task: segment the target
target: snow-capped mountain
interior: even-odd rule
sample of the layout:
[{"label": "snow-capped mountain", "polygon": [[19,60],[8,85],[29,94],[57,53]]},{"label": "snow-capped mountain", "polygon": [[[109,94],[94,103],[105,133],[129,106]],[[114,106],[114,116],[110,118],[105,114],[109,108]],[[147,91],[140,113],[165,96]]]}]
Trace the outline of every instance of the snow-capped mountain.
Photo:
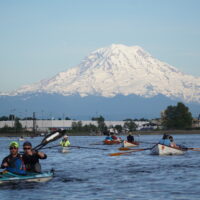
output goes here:
[{"label": "snow-capped mountain", "polygon": [[182,73],[175,68],[153,57],[147,52],[139,46],[133,46],[129,47],[121,44],[114,44],[108,47],[101,48],[93,52],[81,62],[81,64],[64,72],[58,74],[52,78],[44,80],[34,84],[21,87],[21,88],[9,94],[13,96],[21,94],[34,93],[55,93],[67,96],[78,94],[83,97],[91,95],[107,97],[113,97],[117,95],[135,95],[143,97],[153,97],[160,94],[173,99],[180,99],[186,102],[195,102],[200,103],[200,77],[196,77]]}]

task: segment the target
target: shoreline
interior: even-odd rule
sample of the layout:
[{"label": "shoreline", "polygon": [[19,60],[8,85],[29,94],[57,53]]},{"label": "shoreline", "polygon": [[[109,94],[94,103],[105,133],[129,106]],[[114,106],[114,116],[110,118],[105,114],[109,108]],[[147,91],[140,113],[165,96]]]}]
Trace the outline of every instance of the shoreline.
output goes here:
[{"label": "shoreline", "polygon": [[[163,135],[165,133],[170,135],[187,134],[200,134],[200,130],[161,130],[157,131],[135,131],[131,133],[134,135]],[[24,133],[0,133],[0,137],[22,137],[20,136],[27,137],[41,137],[40,134],[34,135],[31,132],[30,134]],[[105,135],[97,133],[67,133],[68,136],[105,136]],[[126,135],[128,134],[120,133],[122,134],[117,134],[120,135]]]}]

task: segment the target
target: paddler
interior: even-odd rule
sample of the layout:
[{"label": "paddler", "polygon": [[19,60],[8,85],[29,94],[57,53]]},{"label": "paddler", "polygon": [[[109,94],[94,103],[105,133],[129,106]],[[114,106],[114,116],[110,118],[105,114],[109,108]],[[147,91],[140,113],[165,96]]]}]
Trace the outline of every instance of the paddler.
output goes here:
[{"label": "paddler", "polygon": [[41,166],[39,162],[39,159],[46,159],[47,157],[47,155],[45,153],[36,151],[32,149],[32,144],[30,142],[26,141],[25,143],[24,141],[23,148],[24,152],[23,156],[23,160],[26,167],[26,170],[29,172],[33,172],[40,173],[41,171]]},{"label": "paddler", "polygon": [[0,168],[7,169],[5,170],[16,174],[22,175],[26,175],[26,171],[25,166],[23,162],[22,155],[21,156],[18,152],[19,146],[18,142],[12,141],[14,142],[11,142],[9,146],[10,154],[6,157],[3,159],[1,166],[2,167]]},{"label": "paddler", "polygon": [[65,135],[60,143],[60,144],[62,147],[66,147],[70,146],[70,141],[69,143],[68,137],[69,136]]},{"label": "paddler", "polygon": [[130,131],[129,134],[127,137],[127,141],[131,143],[134,142],[134,137],[131,133]]}]

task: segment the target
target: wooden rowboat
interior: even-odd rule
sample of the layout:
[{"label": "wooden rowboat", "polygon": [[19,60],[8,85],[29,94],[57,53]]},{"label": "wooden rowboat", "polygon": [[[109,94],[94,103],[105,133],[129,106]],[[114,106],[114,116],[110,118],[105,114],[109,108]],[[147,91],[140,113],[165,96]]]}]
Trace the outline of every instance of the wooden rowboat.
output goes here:
[{"label": "wooden rowboat", "polygon": [[151,150],[151,154],[156,155],[181,155],[185,153],[187,151],[182,149],[166,146],[167,145],[157,144],[156,144]]},{"label": "wooden rowboat", "polygon": [[120,140],[105,140],[102,142],[106,145],[108,145],[119,144],[123,142]]},{"label": "wooden rowboat", "polygon": [[134,147],[139,145],[139,142],[134,141],[136,142],[129,142],[125,140],[124,139],[122,146],[123,147]]}]

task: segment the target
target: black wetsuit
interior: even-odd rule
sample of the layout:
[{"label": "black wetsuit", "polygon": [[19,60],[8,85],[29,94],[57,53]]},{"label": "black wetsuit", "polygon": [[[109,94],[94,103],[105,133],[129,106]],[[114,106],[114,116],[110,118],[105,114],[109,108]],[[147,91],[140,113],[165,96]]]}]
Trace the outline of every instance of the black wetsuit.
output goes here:
[{"label": "black wetsuit", "polygon": [[39,161],[39,159],[46,159],[47,157],[46,153],[44,158],[43,156],[43,158],[39,156],[37,152],[35,153],[32,154],[34,155],[29,155],[23,154],[23,160],[26,167],[26,170],[30,172],[41,172],[41,167]]},{"label": "black wetsuit", "polygon": [[127,137],[127,141],[130,142],[134,142],[134,137],[132,135],[128,135]]}]

